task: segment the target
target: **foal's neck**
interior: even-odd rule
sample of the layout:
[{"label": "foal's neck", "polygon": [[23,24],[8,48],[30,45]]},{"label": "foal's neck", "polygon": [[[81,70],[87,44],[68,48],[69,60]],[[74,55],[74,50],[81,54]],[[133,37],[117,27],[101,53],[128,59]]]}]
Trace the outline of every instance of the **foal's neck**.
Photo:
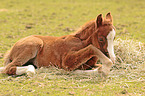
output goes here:
[{"label": "foal's neck", "polygon": [[94,32],[95,28],[95,21],[93,20],[89,22],[84,25],[80,28],[81,29],[77,31],[75,35],[75,37],[77,37],[81,39],[81,40],[85,40]]},{"label": "foal's neck", "polygon": [[95,28],[95,22],[93,21],[95,20],[91,21],[83,26],[80,30],[79,29],[75,35],[75,37],[79,38],[84,44],[84,46],[86,46],[90,44],[91,44],[92,39],[91,41],[91,36],[95,30],[96,26]]}]

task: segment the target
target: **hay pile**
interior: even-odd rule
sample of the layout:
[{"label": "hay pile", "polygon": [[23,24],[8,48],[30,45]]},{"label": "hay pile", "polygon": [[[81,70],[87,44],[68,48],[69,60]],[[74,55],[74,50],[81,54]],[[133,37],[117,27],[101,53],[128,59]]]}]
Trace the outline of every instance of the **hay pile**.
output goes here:
[{"label": "hay pile", "polygon": [[145,47],[144,49],[145,45],[143,43],[134,41],[132,40],[123,40],[119,38],[120,39],[115,40],[114,43],[114,49],[116,56],[116,64],[114,65],[125,66],[131,66],[132,68],[136,68],[136,67],[141,65],[144,64],[145,64]]}]

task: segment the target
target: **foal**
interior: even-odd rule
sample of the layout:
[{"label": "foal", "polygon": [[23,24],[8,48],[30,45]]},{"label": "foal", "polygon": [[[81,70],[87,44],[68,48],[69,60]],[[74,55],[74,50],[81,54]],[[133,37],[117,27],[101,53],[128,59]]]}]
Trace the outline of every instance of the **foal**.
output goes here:
[{"label": "foal", "polygon": [[[109,73],[112,63],[113,62],[115,62],[115,57],[114,53],[113,42],[115,35],[115,31],[114,29],[112,17],[110,13],[108,13],[104,19],[102,16],[102,14],[98,15],[96,19],[91,21],[87,23],[79,30],[73,35],[68,35],[60,37],[45,36],[41,36],[37,35],[29,36],[20,40],[14,44],[10,51],[5,58],[5,67],[1,67],[0,70],[4,73],[11,75],[20,75],[25,73],[30,74],[35,74],[35,70],[34,66],[38,68],[43,67],[55,66],[59,68],[62,68],[67,71],[83,70],[80,72],[92,72],[88,70],[90,70],[95,67],[99,65],[98,69],[99,73],[106,75]],[[96,64],[99,59],[103,63],[101,64]]]}]

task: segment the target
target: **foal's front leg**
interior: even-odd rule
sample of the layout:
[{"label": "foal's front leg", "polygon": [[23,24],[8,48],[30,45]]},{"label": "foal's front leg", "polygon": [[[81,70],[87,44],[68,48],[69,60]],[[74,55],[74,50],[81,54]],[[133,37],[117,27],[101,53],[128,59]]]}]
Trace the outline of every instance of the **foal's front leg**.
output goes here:
[{"label": "foal's front leg", "polygon": [[82,65],[84,64],[90,59],[95,56],[94,51],[93,47],[92,49],[92,44],[91,46],[88,46],[80,50],[76,51],[71,51],[63,58],[62,63],[62,67],[66,70],[70,71],[74,70],[78,68]]},{"label": "foal's front leg", "polygon": [[[112,63],[112,61],[107,57],[98,49],[92,45],[90,45],[78,51],[68,53],[63,59],[62,62],[62,67],[66,70],[67,70],[71,71],[76,69],[81,66],[81,65],[85,63],[93,57],[95,56],[99,58],[102,63],[102,68],[98,68],[100,69],[99,72],[105,74],[103,75],[107,75],[109,73]],[[95,66],[95,63],[94,64]]]}]

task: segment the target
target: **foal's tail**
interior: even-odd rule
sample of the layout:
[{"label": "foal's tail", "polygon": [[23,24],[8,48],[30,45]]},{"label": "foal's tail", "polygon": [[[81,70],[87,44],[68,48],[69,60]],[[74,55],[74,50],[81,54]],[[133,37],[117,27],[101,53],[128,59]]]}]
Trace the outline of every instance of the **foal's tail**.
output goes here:
[{"label": "foal's tail", "polygon": [[9,50],[9,52],[8,50],[4,56],[4,66],[8,65],[11,61],[10,58],[10,51],[12,50]]}]

